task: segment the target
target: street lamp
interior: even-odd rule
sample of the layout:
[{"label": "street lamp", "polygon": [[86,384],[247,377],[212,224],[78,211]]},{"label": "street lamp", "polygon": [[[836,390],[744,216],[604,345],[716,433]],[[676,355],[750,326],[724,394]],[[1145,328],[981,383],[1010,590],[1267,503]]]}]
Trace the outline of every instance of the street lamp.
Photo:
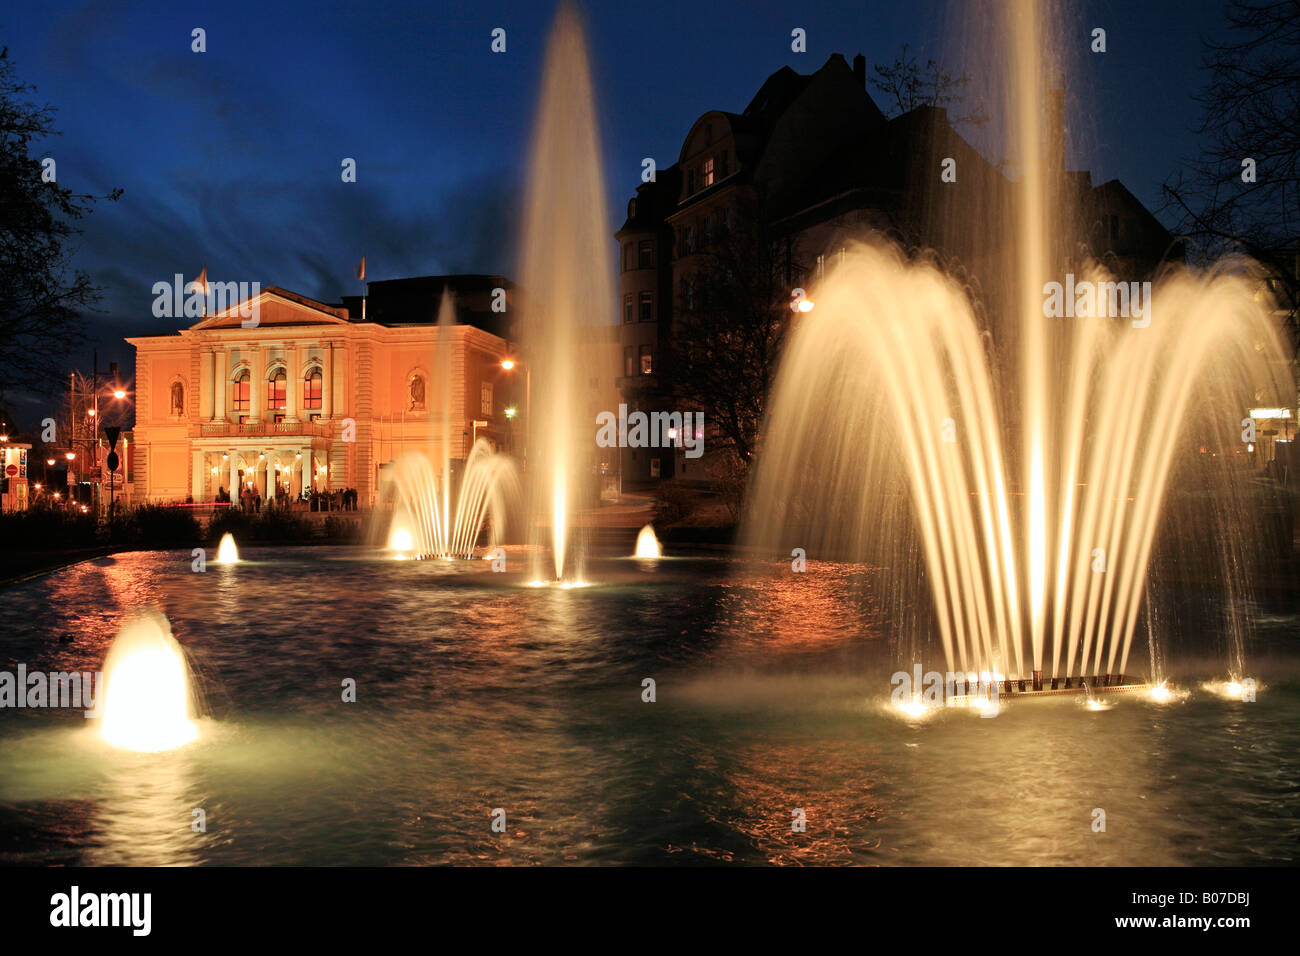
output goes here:
[{"label": "street lamp", "polygon": [[[526,383],[524,437],[523,459],[526,467],[528,458],[528,433],[532,426],[531,411],[531,369],[530,365],[525,364],[525,373]],[[507,357],[500,360],[500,367],[507,372],[514,370],[520,362],[518,360]],[[513,419],[517,411],[512,406],[506,409],[506,419]]]}]

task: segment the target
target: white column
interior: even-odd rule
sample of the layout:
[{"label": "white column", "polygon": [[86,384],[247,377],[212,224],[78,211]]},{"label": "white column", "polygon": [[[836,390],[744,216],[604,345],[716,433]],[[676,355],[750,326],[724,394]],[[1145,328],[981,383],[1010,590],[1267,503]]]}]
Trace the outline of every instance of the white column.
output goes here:
[{"label": "white column", "polygon": [[195,503],[203,500],[206,477],[205,472],[205,457],[202,451],[197,450],[192,452],[192,470],[191,495]]},{"label": "white column", "polygon": [[229,385],[229,349],[223,348],[216,353],[216,371],[214,379],[215,397],[215,403],[214,420],[224,421],[226,417],[226,396]]},{"label": "white column", "polygon": [[212,389],[214,374],[215,353],[210,349],[205,349],[202,354],[199,389],[200,396],[199,409],[199,418],[210,420],[213,416],[213,393]]},{"label": "white column", "polygon": [[323,354],[324,364],[322,390],[322,419],[331,420],[333,416],[333,357],[334,353],[333,342],[328,342]]},{"label": "white column", "polygon": [[238,461],[237,449],[232,448],[228,450],[229,460],[229,483],[228,488],[232,506],[238,507],[240,502],[239,494]]},{"label": "white column", "polygon": [[299,379],[300,374],[298,358],[299,354],[296,346],[288,346],[285,351],[286,383],[286,400],[285,419],[291,421],[298,418],[298,409]]},{"label": "white column", "polygon": [[266,400],[264,395],[265,385],[263,381],[265,374],[265,359],[264,350],[259,347],[254,349],[250,366],[250,406],[248,416],[248,421],[261,421],[264,416],[264,405]]}]

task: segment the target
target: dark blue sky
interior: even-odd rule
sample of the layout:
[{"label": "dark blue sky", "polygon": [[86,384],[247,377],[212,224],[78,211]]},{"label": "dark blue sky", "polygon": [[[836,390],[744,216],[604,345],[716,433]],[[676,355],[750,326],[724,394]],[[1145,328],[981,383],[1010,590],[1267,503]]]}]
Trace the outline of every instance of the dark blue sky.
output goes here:
[{"label": "dark blue sky", "polygon": [[[119,203],[102,203],[89,221],[75,261],[106,289],[105,314],[91,318],[102,359],[131,360],[121,335],[171,331],[179,324],[151,317],[151,285],[180,271],[190,280],[206,261],[211,279],[261,281],[327,300],[359,290],[350,270],[364,252],[372,281],[417,274],[508,271],[545,39],[554,8],[551,2],[300,2],[142,3],[12,3],[0,17],[0,42],[8,46],[20,77],[38,87],[37,100],[56,106],[59,137],[48,145],[62,183],[78,191],[126,190]],[[993,0],[836,2],[663,0],[642,4],[590,1],[583,5],[602,124],[612,233],[639,178],[641,157],[672,163],[693,120],[710,108],[741,111],[766,76],[784,65],[811,73],[833,52],[887,63],[905,41],[923,56],[961,47],[956,23],[980,22]],[[1082,45],[1094,24],[1108,28],[1109,53],[1087,61],[1071,88],[1069,167],[1092,169],[1095,183],[1119,177],[1152,209],[1159,203],[1159,184],[1194,150],[1202,36],[1219,32],[1222,4],[1216,0],[1075,3],[1063,28]],[[790,52],[790,29],[807,29],[808,54]],[[358,183],[340,182],[342,157],[358,160]],[[490,31],[507,29],[507,54],[490,53]],[[207,30],[207,53],[190,53],[190,30]]]}]

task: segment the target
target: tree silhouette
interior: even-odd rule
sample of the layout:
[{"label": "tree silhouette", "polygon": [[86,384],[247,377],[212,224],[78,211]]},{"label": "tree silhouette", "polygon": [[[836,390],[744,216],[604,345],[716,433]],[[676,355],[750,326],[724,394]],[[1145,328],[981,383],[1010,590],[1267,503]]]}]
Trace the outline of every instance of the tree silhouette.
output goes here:
[{"label": "tree silhouette", "polygon": [[106,197],[80,195],[43,177],[43,163],[31,153],[33,145],[54,134],[52,108],[30,104],[26,98],[35,89],[18,80],[6,48],[0,50],[0,391],[17,388],[49,389],[62,378],[64,360],[83,339],[80,314],[97,303],[101,294],[85,273],[72,268],[72,238],[79,232],[74,224],[89,212],[97,198],[118,199],[122,190],[115,190]]}]

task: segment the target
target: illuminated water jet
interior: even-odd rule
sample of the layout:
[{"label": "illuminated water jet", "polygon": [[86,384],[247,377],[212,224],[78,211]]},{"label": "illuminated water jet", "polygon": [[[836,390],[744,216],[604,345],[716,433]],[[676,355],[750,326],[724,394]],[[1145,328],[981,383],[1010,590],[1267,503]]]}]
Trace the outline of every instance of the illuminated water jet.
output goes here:
[{"label": "illuminated water jet", "polygon": [[893,705],[896,711],[910,719],[917,720],[927,717],[931,713],[932,708],[927,707],[919,694],[913,696],[911,700]]},{"label": "illuminated water jet", "polygon": [[388,549],[403,555],[414,550],[414,542],[410,531],[404,527],[396,526],[390,531]]},{"label": "illuminated water jet", "polygon": [[662,556],[661,547],[651,524],[647,524],[639,532],[636,540],[635,551],[635,558],[656,559]]},{"label": "illuminated water jet", "polygon": [[[1017,151],[1021,177],[1008,192],[1009,211],[989,217],[1011,235],[1001,246],[990,237],[978,283],[939,268],[939,256],[910,255],[875,238],[837,250],[811,294],[818,306],[794,322],[766,408],[759,456],[746,505],[745,544],[761,553],[788,555],[793,548],[886,570],[892,576],[889,600],[910,616],[900,624],[914,642],[934,639],[949,671],[995,670],[1015,680],[1041,680],[1124,673],[1143,608],[1156,536],[1176,486],[1173,478],[1192,425],[1222,448],[1236,447],[1243,410],[1258,403],[1286,405],[1294,398],[1287,347],[1259,268],[1233,259],[1205,271],[1174,270],[1157,277],[1141,323],[1103,318],[1046,318],[1044,280],[1067,271],[1094,285],[1113,278],[1068,235],[1070,175],[1045,164],[1042,119],[1048,112],[1046,76],[1055,66],[1037,0],[1016,0],[1005,5],[1010,85],[1008,145]],[[1246,480],[1225,467],[1194,476],[1217,496],[1195,514],[1216,532],[1214,553],[1225,579],[1239,562],[1247,521],[1238,503]],[[1233,621],[1232,667],[1240,666],[1240,641]],[[982,283],[999,291],[975,300],[971,288]],[[1227,580],[1230,604],[1239,585]]]},{"label": "illuminated water jet", "polygon": [[531,364],[531,408],[529,412],[526,472],[531,498],[530,536],[533,544],[550,546],[549,568],[542,547],[534,552],[532,572],[540,580],[582,576],[584,544],[573,517],[594,502],[594,433],[587,430],[587,410],[577,384],[590,373],[579,357],[582,325],[607,321],[615,302],[610,273],[604,183],[586,46],[581,25],[572,3],[561,3],[548,43],[538,115],[531,152],[521,249],[521,285],[528,293],[522,325],[525,349]]},{"label": "illuminated water jet", "polygon": [[183,651],[172,635],[166,618],[153,611],[141,613],[125,622],[112,643],[104,663],[105,687],[100,731],[104,739],[113,746],[141,752],[155,752],[173,749],[195,740],[199,730],[193,721],[194,707],[188,668]]},{"label": "illuminated water jet", "polygon": [[223,564],[233,564],[238,563],[240,559],[236,543],[231,533],[225,533],[220,540],[216,559],[214,563]]},{"label": "illuminated water jet", "polygon": [[408,451],[395,461],[388,479],[391,486],[394,506],[388,537],[388,549],[400,557],[469,559],[486,529],[490,547],[504,541],[508,513],[519,496],[518,476],[513,461],[505,455],[494,452],[485,440],[479,438],[469,453],[454,493],[449,479],[444,478],[452,466],[445,462],[441,474],[424,452]]}]

